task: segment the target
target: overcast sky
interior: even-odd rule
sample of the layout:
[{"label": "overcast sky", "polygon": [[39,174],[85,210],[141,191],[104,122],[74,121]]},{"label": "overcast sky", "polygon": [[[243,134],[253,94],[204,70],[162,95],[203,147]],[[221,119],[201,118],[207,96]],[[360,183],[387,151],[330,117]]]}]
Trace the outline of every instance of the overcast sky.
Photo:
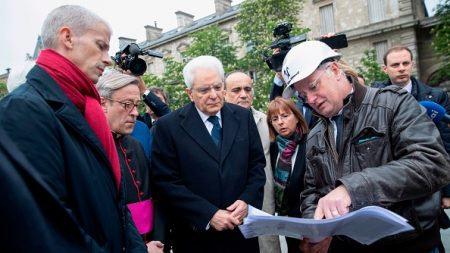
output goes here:
[{"label": "overcast sky", "polygon": [[[204,17],[214,12],[214,0],[161,0],[157,1],[151,0],[35,0],[0,0],[0,32],[1,36],[0,43],[0,74],[6,73],[6,68],[16,66],[24,61],[27,53],[33,54],[37,39],[43,22],[47,14],[56,7],[66,4],[75,4],[83,6],[93,11],[110,23],[113,31],[110,54],[113,55],[118,49],[118,37],[136,38],[139,43],[145,40],[145,25],[154,25],[155,20],[158,27],[163,28],[163,33],[177,27],[175,12],[179,10],[194,15],[194,20]],[[232,6],[242,2],[242,0],[232,0]]]},{"label": "overcast sky", "polygon": [[[0,0],[0,32],[1,36],[0,43],[0,74],[5,73],[6,68],[15,66],[22,63],[25,59],[27,53],[33,54],[34,48],[36,44],[37,37],[40,32],[41,26],[47,14],[53,9],[64,4],[76,4],[81,5],[93,11],[110,23],[114,33],[111,39],[111,47],[110,54],[113,55],[118,49],[118,37],[136,38],[138,42],[145,40],[145,25],[153,25],[156,20],[158,27],[163,28],[163,33],[176,27],[176,17],[174,13],[179,10],[192,14],[195,20],[214,13],[214,0],[161,0],[157,1],[149,0],[56,0]],[[440,0],[426,0],[434,6]],[[244,0],[233,0],[231,5],[236,5]]]}]

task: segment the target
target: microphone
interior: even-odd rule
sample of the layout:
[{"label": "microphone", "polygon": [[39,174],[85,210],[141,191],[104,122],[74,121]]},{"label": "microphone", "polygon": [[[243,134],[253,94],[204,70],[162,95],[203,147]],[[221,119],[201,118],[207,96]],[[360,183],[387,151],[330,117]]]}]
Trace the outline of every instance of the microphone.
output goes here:
[{"label": "microphone", "polygon": [[420,101],[419,104],[424,107],[427,111],[427,115],[433,120],[435,124],[437,124],[442,121],[443,122],[449,124],[450,122],[450,115],[447,114],[445,108],[438,104],[434,102],[430,101]]}]

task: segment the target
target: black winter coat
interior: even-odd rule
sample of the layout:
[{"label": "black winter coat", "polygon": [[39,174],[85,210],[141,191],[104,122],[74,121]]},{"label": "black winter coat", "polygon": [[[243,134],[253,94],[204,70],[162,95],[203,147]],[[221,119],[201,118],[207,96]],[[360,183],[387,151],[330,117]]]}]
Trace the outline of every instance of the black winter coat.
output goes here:
[{"label": "black winter coat", "polygon": [[[78,231],[84,238],[85,247],[91,252],[146,252],[146,248],[131,220],[131,216],[123,201],[122,193],[118,194],[110,164],[101,144],[82,115],[59,87],[57,83],[39,66],[35,66],[27,76],[27,81],[12,93],[0,101],[0,123],[13,141],[34,167],[37,174],[39,174],[63,207],[68,215],[78,224]],[[68,230],[66,236],[71,236]]]}]

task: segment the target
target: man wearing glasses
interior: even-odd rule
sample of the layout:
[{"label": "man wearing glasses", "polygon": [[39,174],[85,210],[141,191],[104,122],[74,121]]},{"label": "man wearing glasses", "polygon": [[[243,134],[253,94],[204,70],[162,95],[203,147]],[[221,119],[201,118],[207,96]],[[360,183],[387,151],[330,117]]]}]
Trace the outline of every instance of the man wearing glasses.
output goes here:
[{"label": "man wearing glasses", "polygon": [[302,203],[301,208],[302,216],[306,218],[325,219],[335,218],[369,205],[381,206],[397,213],[409,221],[415,230],[385,238],[371,245],[362,245],[344,236],[334,236],[312,244],[306,239],[301,242],[302,252],[436,252],[440,238],[437,220],[440,210],[439,190],[450,182],[449,161],[437,129],[426,113],[407,92],[399,87],[391,86],[380,90],[359,85],[342,71],[336,61],[340,56],[325,44],[318,41],[309,41],[300,44],[290,50],[283,64],[283,76],[289,86],[293,86],[320,117],[319,121],[308,135],[306,160],[305,189],[301,195]]},{"label": "man wearing glasses", "polygon": [[265,159],[259,135],[251,111],[236,105],[224,103],[224,72],[222,64],[217,58],[210,56],[200,56],[190,61],[183,69],[183,75],[187,87],[186,91],[192,102],[160,119],[154,133],[154,142],[152,156],[152,165],[158,198],[165,202],[173,212],[174,252],[259,252],[257,238],[245,240],[237,227],[247,215],[248,204],[261,209],[263,197]]},{"label": "man wearing glasses", "polygon": [[149,252],[163,252],[163,244],[158,241],[152,241],[150,237],[150,233],[153,229],[153,204],[150,191],[150,170],[148,161],[143,148],[139,141],[134,138],[130,135],[133,130],[138,114],[138,109],[141,104],[140,97],[140,92],[138,87],[139,81],[136,77],[113,70],[100,77],[96,85],[98,91],[101,99],[101,105],[105,113],[113,135],[117,151],[124,180],[124,185],[125,199],[129,210],[136,226],[143,239],[147,244]]}]

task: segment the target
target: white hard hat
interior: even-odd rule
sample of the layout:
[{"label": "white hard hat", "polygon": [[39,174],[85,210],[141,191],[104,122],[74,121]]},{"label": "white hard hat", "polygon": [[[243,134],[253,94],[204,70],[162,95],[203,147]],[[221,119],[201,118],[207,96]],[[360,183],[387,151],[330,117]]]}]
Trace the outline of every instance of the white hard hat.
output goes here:
[{"label": "white hard hat", "polygon": [[290,50],[286,56],[283,62],[282,71],[283,77],[287,85],[286,89],[291,89],[291,85],[307,77],[312,74],[323,61],[329,59],[338,59],[341,55],[333,50],[327,45],[320,41],[307,41],[297,45]]}]

